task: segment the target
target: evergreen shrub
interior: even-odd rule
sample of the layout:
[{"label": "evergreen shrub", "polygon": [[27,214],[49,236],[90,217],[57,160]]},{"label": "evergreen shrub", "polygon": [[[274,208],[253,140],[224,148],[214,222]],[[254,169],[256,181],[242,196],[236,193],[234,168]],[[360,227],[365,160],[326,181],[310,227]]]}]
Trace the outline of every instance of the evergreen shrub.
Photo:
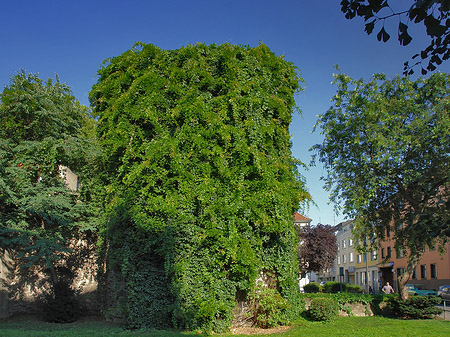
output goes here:
[{"label": "evergreen shrub", "polygon": [[309,310],[308,309],[308,314],[311,319],[315,321],[329,321],[334,319],[338,316],[339,312],[339,306],[337,302],[332,298],[318,297],[312,299]]},{"label": "evergreen shrub", "polygon": [[435,305],[441,303],[441,298],[434,296],[409,296],[407,300],[403,301],[400,297],[397,296],[388,298],[388,306],[392,314],[398,317],[406,318],[419,319],[426,319],[433,318],[434,316],[442,313],[442,309],[441,309]]},{"label": "evergreen shrub", "polygon": [[316,293],[320,291],[320,287],[319,283],[315,282],[311,282],[309,283],[303,287],[305,293]]},{"label": "evergreen shrub", "polygon": [[349,293],[362,293],[363,291],[362,287],[360,285],[352,284],[347,284],[346,287],[346,291]]},{"label": "evergreen shrub", "polygon": [[324,292],[329,293],[336,293],[341,292],[341,288],[342,290],[342,292],[346,292],[347,286],[347,284],[338,282],[336,281],[332,281],[325,283],[325,285],[323,287]]}]

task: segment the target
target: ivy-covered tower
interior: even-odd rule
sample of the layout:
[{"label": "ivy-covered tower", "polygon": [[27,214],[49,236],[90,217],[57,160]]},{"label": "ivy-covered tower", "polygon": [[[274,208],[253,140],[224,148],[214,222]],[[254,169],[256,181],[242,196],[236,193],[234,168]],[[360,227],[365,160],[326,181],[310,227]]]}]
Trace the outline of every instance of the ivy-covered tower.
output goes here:
[{"label": "ivy-covered tower", "polygon": [[[98,80],[90,94],[91,104],[99,120],[98,135],[104,150],[105,185],[107,193],[106,208],[109,219],[104,231],[104,246],[106,254],[106,270],[122,276],[114,278],[123,286],[123,297],[119,306],[130,327],[164,327],[171,326],[221,331],[229,328],[236,300],[245,300],[254,291],[255,281],[260,273],[270,274],[274,281],[271,286],[288,302],[294,304],[298,291],[295,235],[292,222],[292,215],[301,202],[310,198],[296,169],[298,162],[292,157],[290,137],[288,129],[295,106],[294,95],[300,88],[300,79],[293,64],[275,55],[264,44],[254,48],[240,46],[196,44],[176,50],[162,50],[152,45],[139,43],[121,55],[107,60],[98,73]],[[292,314],[294,305],[285,310],[285,318]]]}]

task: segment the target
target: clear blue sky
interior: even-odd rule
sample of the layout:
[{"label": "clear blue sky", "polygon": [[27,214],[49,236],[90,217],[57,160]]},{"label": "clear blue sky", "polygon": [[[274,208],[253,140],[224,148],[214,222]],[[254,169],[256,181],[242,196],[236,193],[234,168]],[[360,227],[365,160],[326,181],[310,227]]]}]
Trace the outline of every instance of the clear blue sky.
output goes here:
[{"label": "clear blue sky", "polygon": [[[96,73],[104,59],[118,55],[131,48],[136,41],[153,44],[163,49],[174,49],[197,42],[222,44],[226,43],[255,46],[261,42],[296,65],[305,81],[303,92],[298,95],[297,102],[302,111],[302,116],[294,115],[291,130],[294,156],[306,163],[310,162],[311,154],[307,149],[321,141],[320,133],[310,134],[318,115],[327,110],[336,88],[330,84],[333,79],[334,65],[338,64],[342,72],[356,78],[369,78],[372,74],[382,72],[390,75],[401,74],[404,62],[428,44],[422,27],[415,29],[414,40],[408,48],[399,46],[394,30],[389,30],[393,38],[386,44],[378,42],[375,35],[366,36],[362,18],[347,21],[340,11],[339,0],[312,1],[290,0],[176,0],[172,1],[132,0],[80,0],[74,1],[52,0],[18,0],[2,2],[0,17],[0,91],[9,83],[11,76],[21,69],[38,74],[43,80],[58,74],[61,80],[69,85],[80,102],[89,106],[88,93],[96,80]],[[307,185],[317,205],[301,213],[313,219],[313,223],[335,224],[345,219],[344,215],[334,215],[332,204],[328,206],[328,193],[322,189],[323,183],[319,178],[324,173],[320,166],[303,173],[307,180]],[[450,61],[440,67],[441,71],[450,72]],[[397,5],[413,3],[405,0],[392,0]]]}]

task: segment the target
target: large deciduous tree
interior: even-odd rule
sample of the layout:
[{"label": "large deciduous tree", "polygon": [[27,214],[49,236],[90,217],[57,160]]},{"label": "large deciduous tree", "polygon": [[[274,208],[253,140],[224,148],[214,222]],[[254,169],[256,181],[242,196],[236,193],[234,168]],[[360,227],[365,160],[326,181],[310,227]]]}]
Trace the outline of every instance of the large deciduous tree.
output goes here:
[{"label": "large deciduous tree", "polygon": [[343,74],[335,75],[338,89],[333,99],[333,106],[319,118],[318,124],[325,138],[323,143],[314,147],[328,173],[324,179],[334,201],[342,205],[345,213],[358,220],[355,229],[361,240],[376,237],[383,240],[387,228],[394,234],[397,248],[406,248],[409,260],[406,272],[398,280],[403,299],[408,297],[404,287],[426,246],[433,247],[437,241],[441,243],[448,239],[450,232],[450,177],[450,75],[435,72],[429,79],[420,78],[416,81],[399,77],[387,79],[385,75],[374,75],[367,83],[362,80],[354,80]]},{"label": "large deciduous tree", "polygon": [[[92,213],[80,194],[68,189],[60,173],[60,166],[67,166],[79,174],[85,172],[88,161],[92,154],[93,143],[84,137],[83,128],[89,120],[86,108],[81,106],[73,97],[68,86],[57,80],[44,82],[35,75],[22,71],[13,77],[10,84],[6,86],[0,96],[0,233],[1,247],[13,249],[24,267],[39,265],[50,272],[50,279],[54,285],[59,280],[55,265],[61,257],[71,252],[68,246],[69,240],[81,231],[95,231],[95,227],[90,220]],[[88,182],[83,180],[87,187]]]},{"label": "large deciduous tree", "polygon": [[[423,50],[419,53],[415,54],[412,59],[419,58],[419,61],[415,61],[411,66],[409,62],[404,63],[404,75],[412,74],[415,66],[422,65],[422,74],[424,75],[429,71],[434,71],[437,65],[439,65],[450,57],[450,0],[416,0],[412,1],[409,7],[397,10],[398,4],[393,1],[381,0],[341,0],[341,9],[347,19],[352,19],[357,16],[363,17],[365,21],[365,31],[370,35],[378,25],[377,40],[386,42],[391,38],[386,28],[386,22],[396,17],[398,20],[397,34],[400,45],[406,46],[411,42],[413,38],[408,31],[410,23],[416,24],[423,23],[426,29],[426,32],[430,39],[430,44]],[[421,64],[428,62],[426,67]]]},{"label": "large deciduous tree", "polygon": [[176,326],[220,331],[229,327],[236,299],[245,299],[251,291],[260,272],[270,274],[275,281],[272,285],[293,305],[298,288],[295,283],[297,266],[292,215],[302,201],[310,197],[296,170],[297,161],[291,155],[288,127],[295,104],[294,95],[300,88],[300,79],[293,64],[273,54],[264,44],[254,48],[227,45],[192,45],[176,50],[165,51],[148,44],[137,44],[133,49],[108,60],[99,71],[99,79],[89,95],[99,120],[99,137],[104,150],[104,165],[108,174],[107,182],[109,223],[105,232],[105,246],[107,250],[107,270],[119,270],[127,295],[123,306],[129,327]]},{"label": "large deciduous tree", "polygon": [[337,253],[337,240],[334,231],[335,231],[334,226],[319,224],[315,226],[308,226],[301,228],[299,237],[300,239],[300,243],[298,248],[299,266],[300,271],[303,275],[309,272],[318,272],[333,266]]}]

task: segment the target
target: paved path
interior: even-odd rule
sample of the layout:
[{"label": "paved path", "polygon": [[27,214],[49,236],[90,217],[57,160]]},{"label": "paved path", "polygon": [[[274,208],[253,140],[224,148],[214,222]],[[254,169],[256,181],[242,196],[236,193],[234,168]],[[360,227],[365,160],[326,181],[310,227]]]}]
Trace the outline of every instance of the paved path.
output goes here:
[{"label": "paved path", "polygon": [[450,301],[447,301],[445,311],[444,310],[444,306],[442,305],[436,305],[439,307],[443,310],[443,312],[439,317],[446,320],[450,320]]}]

